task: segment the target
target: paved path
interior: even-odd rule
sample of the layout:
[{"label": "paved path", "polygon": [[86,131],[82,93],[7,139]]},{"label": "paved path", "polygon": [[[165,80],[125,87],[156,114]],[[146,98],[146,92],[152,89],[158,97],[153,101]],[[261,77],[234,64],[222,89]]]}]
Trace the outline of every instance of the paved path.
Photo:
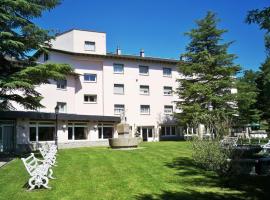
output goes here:
[{"label": "paved path", "polygon": [[6,162],[2,161],[0,161],[0,168],[6,164]]},{"label": "paved path", "polygon": [[0,155],[0,168],[9,162],[13,159],[12,157],[8,157],[5,155]]}]

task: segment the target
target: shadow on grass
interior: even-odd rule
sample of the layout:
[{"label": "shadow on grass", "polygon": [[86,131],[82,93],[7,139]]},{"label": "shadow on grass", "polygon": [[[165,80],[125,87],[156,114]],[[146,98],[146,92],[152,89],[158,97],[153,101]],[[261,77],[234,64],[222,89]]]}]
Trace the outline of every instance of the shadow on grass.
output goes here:
[{"label": "shadow on grass", "polygon": [[[164,164],[168,167],[176,170],[176,176],[179,176],[179,183],[186,188],[188,188],[181,192],[169,191],[164,191],[160,194],[142,194],[135,197],[139,200],[150,200],[154,199],[165,200],[184,199],[182,200],[212,199],[210,200],[225,199],[270,199],[270,176],[244,176],[224,177],[220,177],[213,172],[204,170],[195,165],[194,161],[190,158],[186,157],[179,157],[172,162]],[[227,192],[224,193],[217,193],[211,192],[211,187],[218,187]],[[199,187],[208,187],[210,191],[205,191],[201,192]],[[196,186],[198,190],[193,190]]]},{"label": "shadow on grass", "polygon": [[203,192],[205,193],[195,191],[193,190],[187,190],[184,192],[175,192],[163,191],[163,193],[159,195],[155,195],[147,194],[140,195],[135,198],[138,200],[238,200],[239,198],[235,195],[231,194],[227,196],[222,195],[210,192]]}]

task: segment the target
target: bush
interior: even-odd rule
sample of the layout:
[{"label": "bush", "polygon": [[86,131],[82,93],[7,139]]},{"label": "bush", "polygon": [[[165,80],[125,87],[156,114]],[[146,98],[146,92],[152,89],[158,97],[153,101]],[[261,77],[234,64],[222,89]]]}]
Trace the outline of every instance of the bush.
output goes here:
[{"label": "bush", "polygon": [[228,162],[232,155],[232,148],[229,146],[225,148],[222,148],[219,141],[217,140],[202,140],[196,139],[198,140],[194,140],[192,144],[193,154],[192,156],[197,165],[207,170],[211,170],[216,172],[218,175],[223,176],[228,175],[230,171],[231,166],[231,162]]}]

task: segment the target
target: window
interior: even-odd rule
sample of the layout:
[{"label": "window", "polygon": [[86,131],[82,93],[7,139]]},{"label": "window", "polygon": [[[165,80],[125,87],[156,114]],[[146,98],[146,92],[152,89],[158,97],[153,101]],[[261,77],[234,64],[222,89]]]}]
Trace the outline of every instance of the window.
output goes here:
[{"label": "window", "polygon": [[87,140],[88,136],[88,132],[87,125],[86,123],[69,123],[68,126],[68,140]]},{"label": "window", "polygon": [[97,103],[97,95],[84,95],[84,102],[89,103]]},{"label": "window", "polygon": [[30,122],[29,133],[29,140],[33,142],[46,141],[53,141],[54,139],[55,128],[55,124],[54,123],[46,122]]},{"label": "window", "polygon": [[122,84],[114,84],[114,94],[124,94],[124,85]]},{"label": "window", "polygon": [[97,75],[95,74],[84,74],[84,81],[87,82],[96,82],[97,80]]},{"label": "window", "polygon": [[164,95],[169,96],[173,95],[172,94],[172,87],[166,86],[164,86],[163,91]]},{"label": "window", "polygon": [[49,60],[49,54],[48,53],[44,53],[44,58],[43,56],[44,62],[45,62]]},{"label": "window", "polygon": [[95,42],[89,41],[85,41],[84,46],[85,51],[95,51]]},{"label": "window", "polygon": [[166,115],[170,114],[173,114],[173,106],[169,105],[165,105],[164,108],[164,114],[168,114]]},{"label": "window", "polygon": [[42,141],[53,141],[54,139],[54,131],[55,127],[39,127],[38,130],[38,135],[39,139],[37,140]]},{"label": "window", "polygon": [[36,133],[37,135],[36,131],[36,127],[30,127],[29,133],[29,137],[30,141],[36,141]]},{"label": "window", "polygon": [[63,102],[57,102],[57,106],[59,107],[59,112],[62,113],[66,113],[67,111],[67,103]]},{"label": "window", "polygon": [[145,95],[149,95],[149,86],[145,85],[140,85],[140,94]]},{"label": "window", "polygon": [[161,135],[164,136],[175,136],[176,134],[176,126],[162,126],[161,129]]},{"label": "window", "polygon": [[57,80],[57,88],[60,89],[66,89],[67,85],[67,80]]},{"label": "window", "polygon": [[172,73],[172,69],[170,68],[163,68],[163,76],[171,77]]},{"label": "window", "polygon": [[73,140],[73,127],[68,127],[68,140]]},{"label": "window", "polygon": [[119,115],[123,113],[125,109],[125,106],[122,104],[115,104],[114,107],[114,113],[115,115]]},{"label": "window", "polygon": [[147,66],[139,66],[139,74],[142,75],[149,75],[149,67]]},{"label": "window", "polygon": [[113,64],[114,73],[123,74],[124,72],[124,65],[122,64]]},{"label": "window", "polygon": [[74,127],[74,139],[77,140],[86,140],[87,138],[87,128],[85,127]]},{"label": "window", "polygon": [[140,108],[140,113],[143,114],[150,114],[150,105],[141,105]]},{"label": "window", "polygon": [[107,124],[108,125],[104,124],[99,124],[98,127],[98,133],[99,139],[104,139],[113,138],[114,129],[113,125]]}]

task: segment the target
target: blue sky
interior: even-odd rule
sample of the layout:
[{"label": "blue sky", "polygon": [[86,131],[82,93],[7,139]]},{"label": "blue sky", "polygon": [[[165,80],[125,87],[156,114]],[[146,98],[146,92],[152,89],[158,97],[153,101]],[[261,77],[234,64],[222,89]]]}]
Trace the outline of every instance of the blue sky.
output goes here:
[{"label": "blue sky", "polygon": [[265,59],[265,53],[263,37],[265,31],[259,30],[258,25],[248,25],[244,21],[248,11],[257,8],[263,8],[270,5],[270,0],[163,0],[110,0],[93,0],[89,1],[85,0],[64,0],[62,4],[49,12],[45,12],[43,17],[33,20],[43,28],[56,30],[60,32],[73,28],[103,31],[107,33],[107,52],[114,52],[119,44],[123,54],[138,54],[142,47],[145,51],[146,56],[149,56],[178,59],[180,54],[184,52],[189,40],[189,38],[183,34],[195,26],[194,20],[204,17],[208,10],[216,12],[221,20],[218,27],[228,29],[228,31],[224,36],[224,41],[234,41],[229,50],[230,53],[238,54],[238,58],[235,63],[240,64],[243,69],[252,69],[257,70],[260,65]]}]

